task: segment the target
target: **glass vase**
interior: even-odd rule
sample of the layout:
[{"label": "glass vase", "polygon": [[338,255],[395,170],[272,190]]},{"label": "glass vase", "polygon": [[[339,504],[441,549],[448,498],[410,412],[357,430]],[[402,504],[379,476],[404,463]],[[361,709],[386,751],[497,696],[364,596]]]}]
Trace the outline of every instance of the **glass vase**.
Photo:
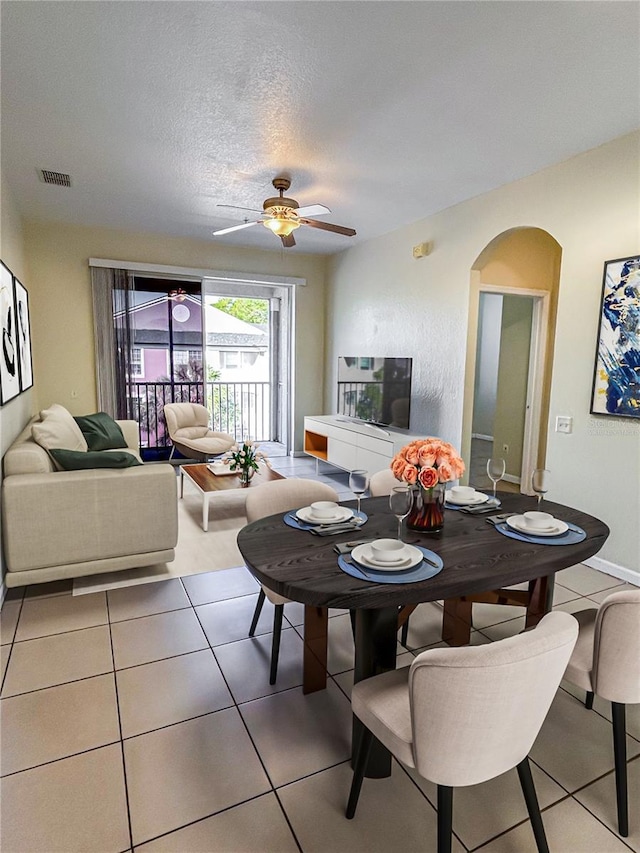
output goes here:
[{"label": "glass vase", "polygon": [[252,468],[242,468],[239,473],[240,485],[242,487],[248,487],[253,476],[256,471]]},{"label": "glass vase", "polygon": [[439,483],[429,490],[418,485],[414,488],[413,505],[406,522],[407,528],[419,532],[436,532],[442,529],[444,522],[445,494],[445,483]]}]

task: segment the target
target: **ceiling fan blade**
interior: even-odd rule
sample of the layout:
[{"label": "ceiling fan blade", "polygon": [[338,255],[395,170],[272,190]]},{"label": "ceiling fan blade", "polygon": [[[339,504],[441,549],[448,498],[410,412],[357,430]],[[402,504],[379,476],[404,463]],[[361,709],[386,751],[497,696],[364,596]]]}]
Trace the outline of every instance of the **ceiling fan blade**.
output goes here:
[{"label": "ceiling fan blade", "polygon": [[258,209],[242,207],[233,205],[225,204],[218,204],[215,206],[231,209],[249,211],[253,212],[262,213],[262,211]]},{"label": "ceiling fan blade", "polygon": [[261,220],[257,221],[246,222],[241,224],[218,230],[212,232],[214,236],[219,236],[223,235],[240,230],[245,228],[250,227],[256,224],[261,224]]},{"label": "ceiling fan blade", "polygon": [[297,208],[295,212],[299,217],[301,216],[305,217],[310,216],[324,215],[330,213],[330,209],[323,205],[319,204],[313,204]]},{"label": "ceiling fan blade", "polygon": [[353,229],[329,223],[327,223],[311,219],[306,218],[298,220],[303,224],[316,228],[333,232],[346,236],[355,236],[357,232]]},{"label": "ceiling fan blade", "polygon": [[293,234],[291,234],[287,236],[281,236],[282,245],[286,248],[294,247],[296,244]]}]

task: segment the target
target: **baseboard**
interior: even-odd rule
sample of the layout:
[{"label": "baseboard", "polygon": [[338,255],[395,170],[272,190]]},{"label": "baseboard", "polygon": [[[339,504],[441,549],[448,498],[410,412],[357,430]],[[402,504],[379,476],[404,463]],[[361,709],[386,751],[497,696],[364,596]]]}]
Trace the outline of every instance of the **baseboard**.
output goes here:
[{"label": "baseboard", "polygon": [[488,435],[476,433],[472,433],[472,438],[474,439],[478,439],[492,442],[494,441],[494,437]]},{"label": "baseboard", "polygon": [[503,479],[507,482],[520,485],[519,484],[521,483],[521,478],[515,475],[505,474],[502,479]]},{"label": "baseboard", "polygon": [[583,560],[583,564],[614,577],[636,586],[640,586],[640,573],[628,568],[616,564],[596,556]]}]

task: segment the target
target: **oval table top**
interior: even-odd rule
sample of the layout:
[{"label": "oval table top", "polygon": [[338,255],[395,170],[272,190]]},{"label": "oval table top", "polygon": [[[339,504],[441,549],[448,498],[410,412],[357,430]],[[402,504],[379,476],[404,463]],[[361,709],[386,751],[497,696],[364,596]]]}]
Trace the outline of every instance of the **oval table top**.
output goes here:
[{"label": "oval table top", "polygon": [[[582,543],[559,546],[529,543],[504,536],[487,523],[487,515],[472,515],[454,510],[445,510],[445,523],[441,532],[427,535],[405,530],[404,541],[423,545],[440,555],[444,562],[443,571],[428,580],[407,584],[382,584],[350,577],[338,567],[334,545],[341,542],[397,536],[397,521],[390,511],[387,497],[363,499],[362,508],[370,520],[359,530],[322,538],[285,525],[282,513],[258,520],[244,527],[238,534],[238,546],[252,574],[268,588],[290,599],[312,606],[353,609],[373,609],[450,598],[516,584],[549,575],[587,559],[599,551],[609,535],[609,528],[600,520],[576,509],[544,500],[542,509],[565,521],[574,523],[585,530],[587,537]],[[495,512],[524,512],[536,508],[536,497],[504,492],[498,493],[503,505]],[[356,502],[344,502],[349,507]]]}]

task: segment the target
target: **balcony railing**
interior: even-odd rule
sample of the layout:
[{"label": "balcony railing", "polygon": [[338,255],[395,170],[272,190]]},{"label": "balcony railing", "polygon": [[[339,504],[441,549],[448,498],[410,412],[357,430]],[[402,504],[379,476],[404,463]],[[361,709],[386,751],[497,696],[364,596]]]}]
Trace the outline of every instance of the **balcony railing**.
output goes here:
[{"label": "balcony railing", "polygon": [[212,430],[232,434],[238,442],[246,438],[258,441],[267,441],[275,439],[271,432],[270,384],[266,382],[179,382],[136,382],[131,400],[133,416],[139,423],[142,448],[157,450],[171,446],[163,410],[165,404],[175,402],[193,402],[206,406],[210,413]]}]

